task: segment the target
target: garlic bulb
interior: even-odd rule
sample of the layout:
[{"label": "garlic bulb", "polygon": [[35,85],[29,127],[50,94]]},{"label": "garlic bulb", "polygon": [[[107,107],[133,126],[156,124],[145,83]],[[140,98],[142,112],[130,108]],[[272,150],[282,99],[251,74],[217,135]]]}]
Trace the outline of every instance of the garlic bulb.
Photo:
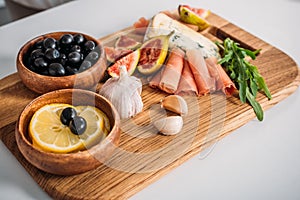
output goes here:
[{"label": "garlic bulb", "polygon": [[120,70],[120,77],[113,77],[106,81],[103,85],[99,92],[99,94],[107,98],[114,105],[117,110],[119,114],[121,119],[124,119],[135,116],[137,114],[142,111],[143,105],[141,96],[142,88],[142,84],[141,80],[133,76],[128,75],[127,70],[125,66],[120,66],[119,70]]}]

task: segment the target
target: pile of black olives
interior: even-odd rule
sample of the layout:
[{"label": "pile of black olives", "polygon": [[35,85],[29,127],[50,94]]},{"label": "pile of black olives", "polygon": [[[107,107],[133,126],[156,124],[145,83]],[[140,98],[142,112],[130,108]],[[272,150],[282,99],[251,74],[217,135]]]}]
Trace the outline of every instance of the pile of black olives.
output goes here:
[{"label": "pile of black olives", "polygon": [[94,41],[86,39],[82,34],[64,34],[57,40],[51,37],[48,37],[34,44],[33,46],[25,57],[25,65],[31,70],[39,74],[50,76],[66,76],[76,74],[86,70],[95,64],[100,56],[100,49],[96,45]]}]

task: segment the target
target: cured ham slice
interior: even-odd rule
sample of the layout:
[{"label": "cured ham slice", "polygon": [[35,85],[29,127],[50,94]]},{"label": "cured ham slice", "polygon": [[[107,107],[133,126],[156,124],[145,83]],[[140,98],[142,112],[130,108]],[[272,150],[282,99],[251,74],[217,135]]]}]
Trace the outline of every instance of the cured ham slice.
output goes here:
[{"label": "cured ham slice", "polygon": [[217,63],[217,58],[213,57],[211,57],[206,59],[205,60],[205,61],[212,76],[215,76],[216,80],[217,80],[216,83],[217,90],[222,90],[223,93],[227,95],[232,95],[235,90],[236,90],[236,86],[235,85],[227,74],[224,70],[221,65]]},{"label": "cured ham slice", "polygon": [[164,66],[162,69],[157,72],[154,76],[150,78],[149,85],[150,87],[154,88],[158,88],[161,80],[164,69]]},{"label": "cured ham slice", "polygon": [[183,96],[188,95],[192,96],[194,95],[198,95],[197,85],[196,85],[194,77],[190,68],[189,64],[187,60],[184,60],[184,65],[181,78],[179,83],[177,91],[174,93]]},{"label": "cured ham slice", "polygon": [[183,67],[184,57],[184,51],[179,48],[175,47],[177,48],[172,49],[169,56],[167,61],[159,84],[159,88],[167,93],[172,94],[174,94],[177,90],[181,75]]},{"label": "cured ham slice", "polygon": [[138,18],[140,19],[134,23],[133,26],[135,29],[135,33],[140,34],[145,34],[146,31],[149,24],[150,20],[149,20],[144,17],[140,17],[142,18]]},{"label": "cured ham slice", "polygon": [[211,77],[211,76],[206,65],[206,63],[202,54],[201,50],[197,49],[188,49],[186,52],[186,56],[188,61],[196,83],[199,95],[206,95],[206,94],[214,92],[216,89],[215,83],[215,79]]}]

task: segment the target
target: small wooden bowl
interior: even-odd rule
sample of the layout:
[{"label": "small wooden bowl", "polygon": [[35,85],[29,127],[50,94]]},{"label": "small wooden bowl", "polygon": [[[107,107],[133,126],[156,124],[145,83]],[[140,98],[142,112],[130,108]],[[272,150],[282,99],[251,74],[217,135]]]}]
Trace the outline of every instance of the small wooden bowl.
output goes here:
[{"label": "small wooden bowl", "polygon": [[[94,169],[107,160],[119,144],[120,134],[120,119],[118,113],[112,104],[106,99],[100,95],[90,91],[77,89],[64,89],[47,93],[35,99],[24,108],[16,124],[15,133],[16,141],[20,151],[29,163],[42,170],[53,174],[62,175],[72,175],[82,173]],[[99,143],[93,146],[89,149],[72,153],[68,153],[62,154],[47,152],[33,146],[28,131],[28,126],[33,115],[37,110],[43,106],[52,103],[67,103],[73,105],[89,105],[94,106],[100,109],[108,116],[111,126],[111,131],[106,138]]]},{"label": "small wooden bowl", "polygon": [[103,46],[100,41],[88,35],[81,33],[86,39],[91,40],[95,42],[97,49],[99,47],[100,55],[96,63],[90,68],[80,73],[72,75],[58,77],[42,75],[32,71],[26,65],[25,59],[28,57],[28,53],[35,43],[39,41],[43,40],[48,37],[51,37],[58,40],[61,36],[68,33],[71,34],[75,34],[79,32],[54,32],[52,33],[48,33],[37,37],[29,41],[22,46],[18,53],[16,61],[17,70],[20,77],[24,84],[31,90],[37,93],[41,94],[60,89],[73,88],[83,89],[87,89],[91,90],[95,89],[98,82],[103,78],[106,67],[106,58]]}]

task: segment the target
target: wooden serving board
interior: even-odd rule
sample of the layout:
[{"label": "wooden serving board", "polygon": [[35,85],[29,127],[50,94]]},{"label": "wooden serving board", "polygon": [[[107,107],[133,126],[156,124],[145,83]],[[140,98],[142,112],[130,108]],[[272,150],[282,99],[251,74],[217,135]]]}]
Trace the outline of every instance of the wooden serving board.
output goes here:
[{"label": "wooden serving board", "polygon": [[[241,104],[237,97],[226,97],[219,93],[197,98],[195,97],[186,98],[190,113],[184,117],[184,127],[180,134],[173,136],[163,136],[156,133],[150,123],[151,119],[163,114],[158,107],[158,103],[166,94],[144,86],[142,96],[144,104],[144,111],[133,119],[122,122],[122,130],[120,146],[110,160],[96,169],[85,173],[73,176],[58,176],[46,173],[37,169],[26,161],[19,151],[14,136],[15,123],[20,113],[25,106],[38,95],[32,92],[25,87],[16,73],[0,80],[0,137],[3,142],[33,178],[52,198],[59,199],[127,199],[187,160],[201,152],[204,148],[222,138],[249,121],[255,118],[252,108],[246,104]],[[273,97],[270,101],[262,94],[258,94],[258,99],[264,110],[268,109],[292,94],[300,84],[300,78],[298,66],[290,57],[278,49],[212,13],[207,20],[213,25],[203,34],[212,39],[224,40],[228,36],[237,41],[243,46],[252,49],[262,49],[261,53],[253,63],[258,66],[259,70],[264,77]],[[115,33],[101,39],[106,40],[115,37],[119,33]]]}]

